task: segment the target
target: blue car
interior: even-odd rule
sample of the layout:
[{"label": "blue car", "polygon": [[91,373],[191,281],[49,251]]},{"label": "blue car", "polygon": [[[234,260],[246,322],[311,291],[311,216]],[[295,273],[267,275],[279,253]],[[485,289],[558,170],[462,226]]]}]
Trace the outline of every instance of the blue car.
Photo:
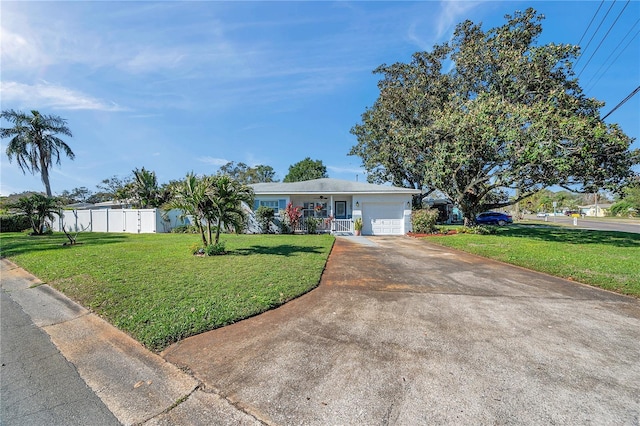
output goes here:
[{"label": "blue car", "polygon": [[513,223],[512,216],[507,214],[496,212],[485,212],[480,214],[476,218],[476,223],[480,225],[496,225],[503,226],[509,223]]}]

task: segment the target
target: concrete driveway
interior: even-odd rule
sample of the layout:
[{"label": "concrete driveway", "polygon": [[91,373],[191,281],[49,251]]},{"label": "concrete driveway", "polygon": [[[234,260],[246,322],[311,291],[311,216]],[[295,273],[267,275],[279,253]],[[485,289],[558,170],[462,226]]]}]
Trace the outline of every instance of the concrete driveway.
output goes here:
[{"label": "concrete driveway", "polygon": [[338,237],[319,288],[280,308],[233,325],[184,340],[162,353],[167,360],[187,368],[206,385],[204,391],[216,393],[265,424],[350,424],[614,424],[638,425],[640,421],[640,301],[451,250],[406,237],[362,238],[367,244],[354,243],[355,239]]}]

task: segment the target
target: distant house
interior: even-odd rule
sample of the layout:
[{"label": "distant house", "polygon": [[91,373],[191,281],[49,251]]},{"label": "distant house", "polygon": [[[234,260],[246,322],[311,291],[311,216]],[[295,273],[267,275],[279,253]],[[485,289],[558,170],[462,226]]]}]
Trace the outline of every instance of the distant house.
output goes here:
[{"label": "distant house", "polygon": [[67,209],[84,210],[87,209],[91,209],[95,207],[94,204],[90,203],[82,202],[77,202],[79,203],[74,203],[63,206]]},{"label": "distant house", "polygon": [[321,227],[336,233],[353,233],[353,220],[359,217],[363,220],[362,235],[403,235],[411,230],[412,197],[421,191],[412,189],[326,178],[306,181],[286,183],[261,183],[250,185],[255,192],[254,211],[263,205],[272,208],[277,214],[284,211],[289,203],[302,209],[303,218],[312,217],[322,219]]},{"label": "distant house", "polygon": [[127,200],[121,201],[112,200],[108,201],[96,203],[94,204],[95,208],[100,209],[121,209],[132,208],[133,204],[131,201]]},{"label": "distant house", "polygon": [[579,206],[579,210],[582,215],[594,217],[605,217],[609,209],[611,208],[612,204],[608,204],[595,204],[583,206]]}]

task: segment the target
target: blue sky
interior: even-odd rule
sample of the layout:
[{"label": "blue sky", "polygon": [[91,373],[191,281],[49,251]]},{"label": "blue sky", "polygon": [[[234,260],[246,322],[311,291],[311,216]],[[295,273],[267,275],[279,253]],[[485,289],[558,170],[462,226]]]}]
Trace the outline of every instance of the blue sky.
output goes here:
[{"label": "blue sky", "polygon": [[[546,17],[539,43],[578,43],[601,1],[466,2],[462,1],[379,2],[171,2],[55,2],[1,1],[1,109],[32,110],[65,117],[74,136],[66,139],[76,155],[74,162],[66,158],[50,172],[53,193],[84,186],[93,191],[101,180],[116,175],[122,178],[141,166],[156,172],[160,183],[182,178],[188,171],[211,175],[226,161],[271,165],[282,180],[290,165],[308,157],[324,161],[330,177],[353,180],[365,178],[359,158],[346,155],[357,140],[348,131],[379,95],[372,70],[383,63],[410,62],[411,54],[448,40],[456,24],[466,19],[483,23],[484,30],[504,23],[503,15],[532,6]],[[611,9],[577,66],[586,95],[605,101],[603,116],[640,85],[640,2],[636,1],[604,2],[582,44],[584,48],[607,11]],[[23,175],[15,162],[9,163],[5,153],[8,140],[2,140],[0,195],[30,190],[44,190],[39,176]],[[640,93],[612,114],[606,121],[619,123],[628,135],[639,138]],[[597,46],[611,26],[611,30],[597,51]]]}]

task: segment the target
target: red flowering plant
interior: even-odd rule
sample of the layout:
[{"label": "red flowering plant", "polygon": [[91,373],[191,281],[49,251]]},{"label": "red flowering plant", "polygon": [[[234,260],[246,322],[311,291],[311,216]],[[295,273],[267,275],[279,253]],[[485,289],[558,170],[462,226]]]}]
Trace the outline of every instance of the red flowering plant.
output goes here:
[{"label": "red flowering plant", "polygon": [[301,206],[294,207],[290,201],[285,210],[285,218],[288,223],[291,232],[293,233],[300,223],[300,219],[301,219],[303,215]]},{"label": "red flowering plant", "polygon": [[334,219],[333,215],[329,215],[325,220],[325,225],[328,226],[331,224]]}]

